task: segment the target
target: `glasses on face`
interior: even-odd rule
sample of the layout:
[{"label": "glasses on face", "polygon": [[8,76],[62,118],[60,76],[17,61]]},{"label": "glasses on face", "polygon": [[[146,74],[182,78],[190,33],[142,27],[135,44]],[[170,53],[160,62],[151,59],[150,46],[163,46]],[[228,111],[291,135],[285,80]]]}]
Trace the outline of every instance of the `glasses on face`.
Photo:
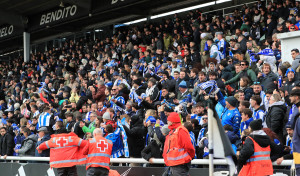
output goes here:
[{"label": "glasses on face", "polygon": [[227,61],[230,62],[232,62],[232,60]]},{"label": "glasses on face", "polygon": [[209,118],[202,118],[203,120],[207,120]]},{"label": "glasses on face", "polygon": [[296,29],[294,28],[289,28],[292,29]]},{"label": "glasses on face", "polygon": [[112,89],[112,91],[115,91],[117,89]]},{"label": "glasses on face", "polygon": [[240,64],[240,66],[245,66],[245,64]]}]

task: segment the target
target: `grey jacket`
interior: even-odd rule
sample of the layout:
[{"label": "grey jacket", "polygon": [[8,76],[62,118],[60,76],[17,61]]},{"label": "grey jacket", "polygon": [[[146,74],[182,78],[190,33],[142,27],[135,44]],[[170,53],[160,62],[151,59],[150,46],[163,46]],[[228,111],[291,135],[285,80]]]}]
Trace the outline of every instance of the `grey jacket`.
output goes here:
[{"label": "grey jacket", "polygon": [[300,64],[300,55],[298,55],[298,57],[297,55],[295,59],[292,63],[292,70],[293,68],[296,72],[297,67],[298,68]]},{"label": "grey jacket", "polygon": [[35,134],[31,134],[31,135],[24,139],[24,141],[22,143],[21,147],[18,152],[20,155],[21,156],[35,156],[35,148],[37,140],[38,139],[36,135]]}]

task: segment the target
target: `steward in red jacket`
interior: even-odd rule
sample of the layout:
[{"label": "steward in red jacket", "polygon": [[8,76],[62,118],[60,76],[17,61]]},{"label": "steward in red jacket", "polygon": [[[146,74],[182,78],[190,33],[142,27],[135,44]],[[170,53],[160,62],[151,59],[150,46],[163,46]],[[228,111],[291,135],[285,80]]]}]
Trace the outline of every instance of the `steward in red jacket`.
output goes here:
[{"label": "steward in red jacket", "polygon": [[83,149],[88,143],[88,141],[86,141],[78,137],[75,133],[71,132],[72,133],[66,133],[68,132],[63,130],[62,129],[61,134],[57,134],[51,135],[51,139],[43,143],[37,147],[37,149],[39,153],[43,150],[49,149],[50,147],[50,167],[57,168],[58,174],[60,176],[77,176],[77,170],[76,165],[86,164],[86,158],[83,154]]},{"label": "steward in red jacket", "polygon": [[165,141],[164,148],[163,157],[166,164],[169,168],[171,173],[171,175],[175,175],[188,176],[192,158],[195,156],[195,149],[192,143],[191,144],[191,139],[188,131],[185,127],[181,125],[181,121],[179,116],[176,112],[172,112],[168,117],[167,122],[169,126],[168,128],[171,130],[167,136]]},{"label": "steward in red jacket", "polygon": [[89,176],[101,175],[102,176],[108,176],[109,174],[110,167],[109,166],[113,143],[111,141],[104,138],[101,129],[97,128],[93,131],[93,134],[94,138],[90,139],[88,144],[84,149],[84,154],[87,155],[87,159],[86,166],[87,171],[86,175]]}]

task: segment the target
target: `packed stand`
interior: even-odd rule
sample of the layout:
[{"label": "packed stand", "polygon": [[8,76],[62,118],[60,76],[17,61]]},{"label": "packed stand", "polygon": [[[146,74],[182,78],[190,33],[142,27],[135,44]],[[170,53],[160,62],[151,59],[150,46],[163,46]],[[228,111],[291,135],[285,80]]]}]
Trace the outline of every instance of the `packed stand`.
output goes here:
[{"label": "packed stand", "polygon": [[[259,130],[258,143],[272,146],[271,160],[280,164],[282,160],[293,158],[292,153],[293,122],[298,113],[298,106],[300,99],[299,63],[300,59],[299,48],[291,51],[292,63],[282,62],[280,40],[276,37],[278,33],[297,31],[300,23],[299,2],[288,1],[264,4],[260,1],[252,7],[243,6],[240,12],[237,8],[231,15],[223,17],[217,14],[201,15],[200,11],[189,12],[184,18],[179,18],[177,14],[159,24],[147,24],[120,29],[113,37],[102,40],[82,39],[78,41],[67,40],[61,48],[54,48],[45,52],[32,54],[29,63],[24,63],[22,57],[14,59],[10,64],[3,62],[0,66],[1,83],[0,98],[1,122],[0,156],[49,156],[49,150],[39,153],[34,149],[43,142],[49,140],[52,133],[73,132],[83,139],[91,138],[95,128],[102,128],[106,138],[113,141],[112,158],[125,157],[144,158],[152,163],[152,158],[161,158],[166,135],[175,128],[166,126],[170,112],[177,112],[189,133],[191,138],[185,141],[191,141],[196,150],[195,158],[208,158],[208,142],[207,137],[208,125],[207,106],[210,99],[203,83],[211,83],[218,91],[215,97],[216,102],[215,110],[231,142],[241,167],[253,153],[250,142],[245,142],[247,136],[253,134],[252,130]],[[261,119],[261,125],[255,123],[249,131],[251,121]]]}]

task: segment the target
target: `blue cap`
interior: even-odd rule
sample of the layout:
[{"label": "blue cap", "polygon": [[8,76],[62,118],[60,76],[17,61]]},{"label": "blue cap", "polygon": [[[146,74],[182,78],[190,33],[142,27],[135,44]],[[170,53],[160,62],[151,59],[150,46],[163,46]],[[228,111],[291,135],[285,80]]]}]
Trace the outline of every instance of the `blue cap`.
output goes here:
[{"label": "blue cap", "polygon": [[146,120],[145,122],[147,123],[150,119],[151,123],[156,123],[156,119],[152,116],[149,116]]},{"label": "blue cap", "polygon": [[108,82],[104,85],[107,87],[112,87],[113,85],[113,83],[112,82]]},{"label": "blue cap", "polygon": [[285,75],[286,77],[289,72],[293,72],[295,75],[295,70],[291,68],[287,68],[289,69],[287,70]]},{"label": "blue cap", "polygon": [[116,70],[113,74],[113,76],[119,76],[119,74]]},{"label": "blue cap", "polygon": [[186,81],[181,81],[179,85],[179,87],[183,88],[187,88],[187,86]]}]

